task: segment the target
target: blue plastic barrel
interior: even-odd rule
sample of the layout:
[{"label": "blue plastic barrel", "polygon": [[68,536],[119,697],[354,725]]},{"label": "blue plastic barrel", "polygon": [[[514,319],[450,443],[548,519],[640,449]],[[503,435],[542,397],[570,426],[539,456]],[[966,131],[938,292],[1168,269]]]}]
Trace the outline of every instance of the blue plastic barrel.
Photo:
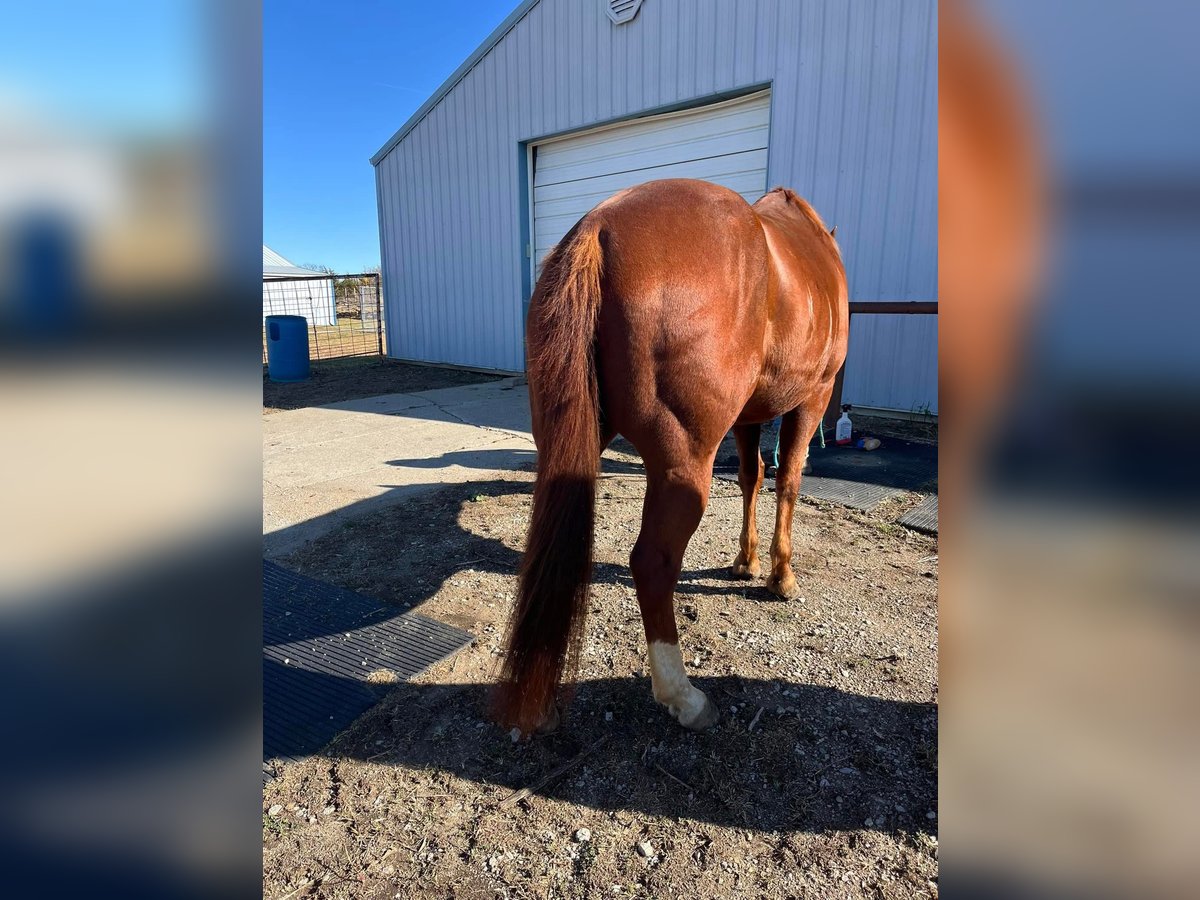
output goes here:
[{"label": "blue plastic barrel", "polygon": [[277,382],[296,382],[306,380],[310,375],[308,325],[306,317],[295,315],[270,315],[265,318],[265,324],[267,344],[268,372],[270,379]]}]

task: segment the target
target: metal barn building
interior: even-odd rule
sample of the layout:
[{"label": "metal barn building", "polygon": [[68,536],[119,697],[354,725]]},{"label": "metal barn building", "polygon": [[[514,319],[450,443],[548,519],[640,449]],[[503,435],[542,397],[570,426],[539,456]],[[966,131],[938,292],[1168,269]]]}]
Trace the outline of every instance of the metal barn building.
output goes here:
[{"label": "metal barn building", "polygon": [[336,324],[337,317],[334,281],[321,272],[296,266],[264,244],[263,248],[263,318],[269,315],[283,314],[302,315],[308,319],[310,326],[326,326]]},{"label": "metal barn building", "polygon": [[[398,358],[502,371],[523,370],[523,316],[541,258],[584,212],[620,188],[663,177],[696,177],[724,184],[753,202],[772,186],[788,186],[807,198],[837,233],[846,263],[852,301],[934,301],[937,296],[937,0],[525,0],[370,160],[375,167],[388,352]],[[854,315],[842,399],[858,405],[906,411],[937,409],[937,323],[934,315]]]}]

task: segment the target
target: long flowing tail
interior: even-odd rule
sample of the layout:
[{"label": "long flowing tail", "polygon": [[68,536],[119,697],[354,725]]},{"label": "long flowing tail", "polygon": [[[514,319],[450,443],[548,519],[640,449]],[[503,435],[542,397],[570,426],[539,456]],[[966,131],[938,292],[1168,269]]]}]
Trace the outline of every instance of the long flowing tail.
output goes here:
[{"label": "long flowing tail", "polygon": [[579,223],[547,258],[531,301],[527,326],[527,371],[538,456],[532,515],[519,580],[518,596],[509,625],[506,656],[493,699],[493,716],[506,727],[515,726],[527,735],[553,715],[558,683],[576,672],[591,579],[595,494],[600,452],[599,399],[593,347],[601,293],[602,252],[598,225],[585,219]]}]

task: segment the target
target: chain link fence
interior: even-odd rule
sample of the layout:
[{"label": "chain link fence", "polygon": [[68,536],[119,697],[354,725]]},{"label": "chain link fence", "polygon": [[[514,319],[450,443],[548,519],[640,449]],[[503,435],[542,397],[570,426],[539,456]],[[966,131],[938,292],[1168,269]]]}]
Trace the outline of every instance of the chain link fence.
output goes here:
[{"label": "chain link fence", "polygon": [[384,353],[384,345],[380,277],[376,272],[348,275],[318,275],[311,277],[265,277],[263,281],[263,364],[267,362],[265,318],[269,315],[297,315],[305,317],[308,323],[310,360],[320,360],[360,356],[378,356]]}]

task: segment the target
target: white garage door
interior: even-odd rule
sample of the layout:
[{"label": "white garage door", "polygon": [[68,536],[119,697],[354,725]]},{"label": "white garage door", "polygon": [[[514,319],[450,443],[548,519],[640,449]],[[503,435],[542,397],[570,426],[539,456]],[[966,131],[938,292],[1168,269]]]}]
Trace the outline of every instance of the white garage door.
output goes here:
[{"label": "white garage door", "polygon": [[544,256],[586,212],[617,191],[643,182],[664,178],[698,178],[729,187],[753,203],[765,193],[769,120],[769,93],[762,93],[694,109],[640,119],[545,141],[535,146],[533,197],[534,263],[539,265]]}]

